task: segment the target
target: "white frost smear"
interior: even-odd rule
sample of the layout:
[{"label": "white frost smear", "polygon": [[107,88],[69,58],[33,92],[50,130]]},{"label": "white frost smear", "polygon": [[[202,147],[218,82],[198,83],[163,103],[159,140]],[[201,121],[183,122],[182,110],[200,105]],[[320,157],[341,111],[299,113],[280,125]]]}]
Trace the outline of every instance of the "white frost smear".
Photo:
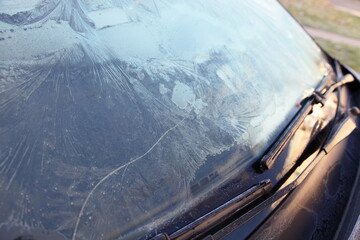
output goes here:
[{"label": "white frost smear", "polygon": [[21,0],[0,0],[0,13],[4,13],[12,15],[17,13],[30,10],[36,7],[36,6],[39,2],[43,2],[40,0],[25,0],[27,1]]}]

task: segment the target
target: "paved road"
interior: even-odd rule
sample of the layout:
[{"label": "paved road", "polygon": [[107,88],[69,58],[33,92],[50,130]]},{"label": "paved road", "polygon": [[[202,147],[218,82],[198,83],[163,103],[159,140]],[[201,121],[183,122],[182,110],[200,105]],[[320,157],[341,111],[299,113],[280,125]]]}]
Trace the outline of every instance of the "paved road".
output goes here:
[{"label": "paved road", "polygon": [[[318,37],[330,40],[337,43],[341,43],[357,47],[360,47],[360,39],[352,38],[344,36],[334,33],[323,30],[313,28],[309,27],[305,27],[306,31],[311,35],[315,37]],[[349,13],[360,17],[360,1],[348,0],[331,0],[334,6],[339,9]]]},{"label": "paved road", "polygon": [[360,1],[348,0],[332,0],[332,2],[335,6],[337,8],[344,11],[357,16],[360,17]]},{"label": "paved road", "polygon": [[360,40],[358,39],[347,37],[340,35],[335,33],[329,32],[322,30],[309,27],[305,27],[305,29],[311,36],[318,37],[330,40],[337,43],[341,43],[357,47],[360,47]]}]

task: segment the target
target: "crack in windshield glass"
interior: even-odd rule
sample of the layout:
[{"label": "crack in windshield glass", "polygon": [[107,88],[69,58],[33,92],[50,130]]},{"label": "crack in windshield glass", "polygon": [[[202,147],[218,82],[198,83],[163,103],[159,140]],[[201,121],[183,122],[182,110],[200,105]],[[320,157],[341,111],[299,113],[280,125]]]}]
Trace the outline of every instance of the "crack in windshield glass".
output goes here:
[{"label": "crack in windshield glass", "polygon": [[90,192],[86,199],[85,200],[80,211],[78,218],[76,222],[75,228],[73,236],[73,239],[75,239],[77,231],[78,225],[79,227],[80,220],[83,214],[84,209],[90,197],[97,188],[99,186],[110,177],[118,172],[122,169],[127,167],[132,164],[140,160],[155,148],[155,147],[167,134],[169,132],[178,127],[185,119],[185,118],[182,120],[174,126],[166,131],[151,147],[151,148],[142,155],[117,168],[108,174],[98,182]]}]

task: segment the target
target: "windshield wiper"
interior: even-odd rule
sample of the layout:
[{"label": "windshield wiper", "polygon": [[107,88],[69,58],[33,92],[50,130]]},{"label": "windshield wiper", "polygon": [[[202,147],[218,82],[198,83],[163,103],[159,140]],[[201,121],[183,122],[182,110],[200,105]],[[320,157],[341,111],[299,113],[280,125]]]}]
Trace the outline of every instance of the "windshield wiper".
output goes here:
[{"label": "windshield wiper", "polygon": [[329,95],[333,92],[339,87],[343,85],[354,81],[354,77],[350,74],[346,74],[340,81],[333,84],[328,88],[325,88],[319,91],[315,91],[309,96],[303,99],[300,103],[302,107],[297,115],[289,125],[283,132],[280,136],[279,139],[261,159],[257,167],[260,172],[263,172],[272,168],[276,160],[292,138],[309,113],[312,111],[312,107],[316,104],[320,104],[323,106],[325,101]]},{"label": "windshield wiper", "polygon": [[160,234],[151,239],[153,240],[172,239],[193,239],[207,233],[211,229],[212,229],[224,221],[237,213],[246,207],[250,204],[266,196],[271,192],[272,186],[270,180],[265,180],[250,188],[246,191],[201,217],[192,222],[179,230],[173,233],[169,236],[165,234]]}]

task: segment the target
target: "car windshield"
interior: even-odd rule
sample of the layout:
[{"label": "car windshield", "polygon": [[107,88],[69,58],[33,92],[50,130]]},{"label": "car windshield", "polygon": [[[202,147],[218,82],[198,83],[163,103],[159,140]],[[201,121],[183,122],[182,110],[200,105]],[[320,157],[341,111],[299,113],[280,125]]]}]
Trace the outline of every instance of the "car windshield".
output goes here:
[{"label": "car windshield", "polygon": [[306,90],[317,86],[330,71],[320,50],[303,30],[275,0],[52,0],[0,0],[0,235],[4,239],[12,239],[25,234],[39,235],[39,239],[96,239],[136,238],[187,210],[234,174],[252,163],[260,157],[295,113],[294,107]]}]

